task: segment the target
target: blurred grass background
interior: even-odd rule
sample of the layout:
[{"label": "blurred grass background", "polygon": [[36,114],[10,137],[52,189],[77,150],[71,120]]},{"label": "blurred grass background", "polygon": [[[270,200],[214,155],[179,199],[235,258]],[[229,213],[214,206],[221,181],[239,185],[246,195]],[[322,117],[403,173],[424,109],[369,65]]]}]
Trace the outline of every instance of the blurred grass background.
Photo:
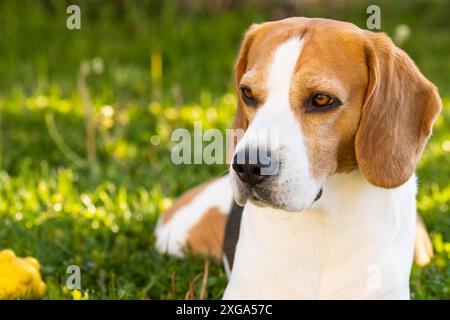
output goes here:
[{"label": "blurred grass background", "polygon": [[[169,206],[172,200],[189,187],[222,173],[226,166],[175,166],[170,159],[170,134],[173,129],[180,127],[192,128],[195,120],[202,120],[204,128],[226,128],[230,126],[236,100],[233,90],[232,68],[242,34],[251,23],[293,16],[325,17],[349,21],[365,29],[368,4],[378,4],[381,9],[381,27],[407,51],[425,75],[439,87],[445,105],[418,169],[419,183],[418,209],[430,230],[436,255],[430,265],[424,268],[414,266],[411,281],[412,299],[450,299],[450,220],[449,211],[450,189],[450,82],[449,1],[279,1],[190,0],[166,1],[24,1],[0,1],[0,148],[0,248],[12,248],[19,256],[32,255],[40,260],[50,299],[141,299],[200,298],[205,262],[203,258],[191,256],[182,261],[157,254],[153,249],[153,230],[159,213]],[[219,299],[227,282],[220,266],[210,264],[204,298]],[[73,263],[82,268],[82,290],[73,292],[66,288],[66,268]],[[66,7],[75,2],[81,7],[81,30],[66,29]]]}]

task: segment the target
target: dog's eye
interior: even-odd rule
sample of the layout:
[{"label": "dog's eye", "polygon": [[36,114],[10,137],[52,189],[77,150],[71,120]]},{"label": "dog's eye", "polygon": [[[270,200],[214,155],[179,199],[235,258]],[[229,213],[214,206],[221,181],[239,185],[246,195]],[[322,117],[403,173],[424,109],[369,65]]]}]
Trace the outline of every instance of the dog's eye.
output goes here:
[{"label": "dog's eye", "polygon": [[316,94],[313,98],[313,100],[312,101],[314,106],[319,107],[324,107],[329,105],[334,102],[334,98],[333,100],[330,96],[323,94]]},{"label": "dog's eye", "polygon": [[243,86],[243,87],[240,88],[242,98],[246,104],[256,105],[256,99],[251,89]]},{"label": "dog's eye", "polygon": [[321,93],[317,93],[312,95],[305,101],[305,111],[308,112],[324,111],[329,110],[333,108],[341,106],[342,104],[338,99],[331,96],[327,94]]}]

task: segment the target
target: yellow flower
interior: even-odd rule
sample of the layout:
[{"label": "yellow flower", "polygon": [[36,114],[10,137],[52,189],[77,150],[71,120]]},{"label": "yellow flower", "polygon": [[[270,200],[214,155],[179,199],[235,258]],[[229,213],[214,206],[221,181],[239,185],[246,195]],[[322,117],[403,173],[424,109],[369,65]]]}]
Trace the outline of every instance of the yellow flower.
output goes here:
[{"label": "yellow flower", "polygon": [[89,296],[87,292],[83,293],[80,291],[76,289],[75,289],[73,290],[72,291],[72,296],[73,300],[88,300],[89,298]]},{"label": "yellow flower", "polygon": [[15,299],[40,298],[46,293],[46,285],[41,279],[39,262],[35,258],[29,257],[24,258],[16,257],[15,253],[11,250],[8,249],[0,251],[0,299]]}]

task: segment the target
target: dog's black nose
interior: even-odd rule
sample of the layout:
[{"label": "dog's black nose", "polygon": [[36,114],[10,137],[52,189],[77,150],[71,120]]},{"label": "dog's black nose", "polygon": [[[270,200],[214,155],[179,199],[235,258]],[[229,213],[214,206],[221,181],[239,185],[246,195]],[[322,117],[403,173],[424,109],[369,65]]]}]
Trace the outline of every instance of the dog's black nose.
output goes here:
[{"label": "dog's black nose", "polygon": [[272,162],[270,155],[264,154],[260,154],[259,150],[254,151],[250,151],[246,148],[245,150],[237,152],[233,158],[232,167],[238,176],[240,180],[253,186],[254,186],[260,183],[271,174],[270,170]]}]

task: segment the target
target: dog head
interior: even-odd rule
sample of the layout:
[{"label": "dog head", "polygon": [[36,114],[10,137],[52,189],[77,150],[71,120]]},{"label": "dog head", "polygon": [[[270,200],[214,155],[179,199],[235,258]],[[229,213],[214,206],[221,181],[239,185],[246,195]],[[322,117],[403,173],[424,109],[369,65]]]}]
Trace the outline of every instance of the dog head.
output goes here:
[{"label": "dog head", "polygon": [[248,199],[258,205],[265,205],[291,211],[301,211],[309,208],[321,196],[323,183],[330,175],[359,169],[371,184],[385,188],[397,187],[407,181],[412,174],[426,142],[431,133],[431,127],[441,108],[441,103],[436,87],[425,78],[405,52],[395,46],[386,35],[360,29],[353,24],[323,19],[291,18],[284,20],[254,25],[247,31],[241,46],[236,65],[236,86],[239,101],[235,121],[235,128],[244,130],[242,138],[236,143],[230,170],[235,199],[238,204],[244,205]]}]

